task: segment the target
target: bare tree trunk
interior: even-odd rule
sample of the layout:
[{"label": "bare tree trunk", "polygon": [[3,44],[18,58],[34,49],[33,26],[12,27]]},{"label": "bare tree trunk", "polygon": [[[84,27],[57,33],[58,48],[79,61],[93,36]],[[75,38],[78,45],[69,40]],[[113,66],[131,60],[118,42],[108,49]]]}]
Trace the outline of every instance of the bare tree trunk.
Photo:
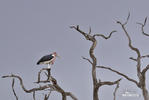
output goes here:
[{"label": "bare tree trunk", "polygon": [[93,100],[99,100],[98,95],[98,90],[99,88],[94,87],[93,90]]},{"label": "bare tree trunk", "polygon": [[147,87],[142,87],[142,92],[144,99],[145,100],[149,100],[149,94],[146,88]]},{"label": "bare tree trunk", "polygon": [[98,95],[98,91],[99,87],[96,85],[98,84],[96,74],[96,66],[97,62],[96,58],[93,53],[96,46],[97,42],[94,38],[93,40],[93,43],[89,51],[90,57],[91,57],[93,62],[92,67],[92,72],[93,86],[93,100],[99,100]]}]

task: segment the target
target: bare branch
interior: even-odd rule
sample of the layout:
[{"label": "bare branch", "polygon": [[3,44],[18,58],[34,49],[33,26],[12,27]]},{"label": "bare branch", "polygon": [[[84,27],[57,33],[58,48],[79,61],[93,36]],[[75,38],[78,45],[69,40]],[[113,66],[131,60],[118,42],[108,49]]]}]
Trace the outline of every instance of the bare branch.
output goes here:
[{"label": "bare branch", "polygon": [[119,83],[118,81],[115,89],[113,93],[114,99],[112,100],[116,100],[116,93],[119,87]]},{"label": "bare branch", "polygon": [[[125,26],[128,22],[128,20],[130,15],[129,13],[127,20],[125,24],[123,24],[119,21],[116,22],[119,24],[120,24],[124,32],[128,39],[128,43],[129,41],[128,45],[131,50],[136,52],[137,54],[137,60],[136,58],[137,62],[137,75],[139,79],[139,81],[141,81],[141,75],[142,77],[141,72],[141,62],[140,58],[141,60],[141,55],[139,49],[134,47],[132,44],[131,39],[125,27]],[[133,60],[135,60],[134,58]],[[139,82],[139,83],[140,83],[141,82]],[[139,87],[140,87],[140,86],[139,85]]]},{"label": "bare branch", "polygon": [[132,57],[128,58],[134,61],[136,61],[138,60]]},{"label": "bare branch", "polygon": [[141,25],[141,30],[143,35],[148,36],[149,36],[149,34],[144,32],[144,28],[146,24],[147,20],[147,17],[146,17],[143,24],[141,23],[136,23],[140,25]]},{"label": "bare branch", "polygon": [[125,22],[125,24],[123,24],[119,21],[116,22],[119,24],[120,24],[126,35],[128,39],[130,49],[136,52],[139,58],[140,57],[141,57],[139,49],[132,46],[131,39],[128,33],[125,28],[125,26],[128,21]]},{"label": "bare branch", "polygon": [[[73,94],[69,92],[65,92],[57,83],[56,79],[51,76],[51,80],[53,84],[54,85],[50,84],[46,84],[46,85],[35,88],[29,89],[29,90],[24,87],[23,81],[21,77],[16,75],[12,75],[14,74],[10,75],[2,76],[2,78],[6,78],[10,77],[11,78],[15,78],[19,79],[20,83],[21,86],[23,90],[27,93],[33,93],[33,96],[34,100],[35,100],[35,91],[39,91],[44,90],[49,88],[62,94],[62,100],[66,100],[66,96],[68,95],[69,96],[73,98],[71,99],[77,100],[75,96],[73,95],[71,95]],[[45,98],[49,97],[48,96],[47,94]],[[14,83],[14,81],[12,85],[13,87]],[[44,81],[47,82],[48,82],[48,80]],[[46,69],[42,69],[42,71],[44,70]],[[39,79],[38,82],[39,83],[40,83]],[[43,80],[42,82],[44,82]]]},{"label": "bare branch", "polygon": [[93,64],[90,59],[86,58],[82,56],[82,58],[86,60],[91,64]]},{"label": "bare branch", "polygon": [[117,80],[113,82],[108,81],[100,82],[99,81],[98,86],[108,85],[112,85],[116,84],[122,80],[120,79]]},{"label": "bare branch", "polygon": [[31,92],[43,90],[48,88],[52,88],[54,87],[50,84],[49,84],[35,88],[29,89],[29,90],[25,88],[21,77],[16,75],[12,75],[14,74],[11,75],[7,75],[2,77],[2,78],[6,78],[10,77],[11,78],[15,78],[19,79],[20,83],[21,86],[23,90],[27,93],[31,93]]},{"label": "bare branch", "polygon": [[77,98],[70,92],[65,92],[67,96],[70,96],[73,100],[77,100]]},{"label": "bare branch", "polygon": [[129,12],[125,23],[123,24],[119,21],[117,21],[117,23],[123,25],[124,26],[128,23],[130,16],[130,12]]},{"label": "bare branch", "polygon": [[16,99],[17,100],[18,100],[18,96],[16,94],[14,87],[15,79],[13,77],[12,83],[12,87],[13,93]]},{"label": "bare branch", "polygon": [[145,56],[141,56],[141,58],[149,58],[149,55],[143,55]]},{"label": "bare branch", "polygon": [[[140,59],[145,58],[149,58],[149,55],[143,55],[145,56],[141,56]],[[128,58],[130,59],[137,62],[137,59],[136,59],[132,57]]]},{"label": "bare branch", "polygon": [[[92,40],[92,38],[91,34],[88,34],[82,31],[79,27],[79,25],[75,26],[70,26],[70,28],[74,29],[81,33],[87,40]],[[91,30],[90,29],[90,31],[91,31]],[[90,32],[89,31],[89,33],[90,33]]]},{"label": "bare branch", "polygon": [[128,80],[134,83],[138,86],[139,86],[139,83],[135,80],[130,78],[126,75],[120,72],[113,69],[109,67],[99,66],[95,66],[98,68],[106,69],[116,73],[121,76],[122,76]]},{"label": "bare branch", "polygon": [[145,75],[145,74],[149,69],[149,65],[148,65],[142,70],[142,74]]},{"label": "bare branch", "polygon": [[99,36],[105,39],[109,39],[112,35],[114,32],[118,32],[116,30],[112,31],[109,35],[110,36],[105,36],[102,34],[94,34],[93,37],[98,36]]},{"label": "bare branch", "polygon": [[126,25],[128,22],[130,17],[130,13],[129,11],[127,19],[125,23],[122,25]]},{"label": "bare branch", "polygon": [[91,26],[89,29],[89,33],[87,34],[91,34]]}]

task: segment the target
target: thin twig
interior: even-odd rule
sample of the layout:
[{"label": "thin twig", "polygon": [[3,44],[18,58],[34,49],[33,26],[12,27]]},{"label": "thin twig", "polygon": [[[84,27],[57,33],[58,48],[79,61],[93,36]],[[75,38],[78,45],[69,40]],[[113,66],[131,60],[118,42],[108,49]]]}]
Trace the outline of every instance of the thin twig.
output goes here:
[{"label": "thin twig", "polygon": [[138,60],[132,57],[128,58],[134,61],[136,61]]},{"label": "thin twig", "polygon": [[149,58],[149,55],[143,55],[145,56],[141,56],[141,58]]},{"label": "thin twig", "polygon": [[112,100],[116,100],[116,93],[119,87],[119,83],[118,81],[115,89],[113,93],[114,99]]},{"label": "thin twig", "polygon": [[89,29],[89,33],[87,34],[91,34],[91,26]]},{"label": "thin twig", "polygon": [[130,17],[130,13],[129,11],[128,16],[126,21],[123,25],[125,26],[128,22]]},{"label": "thin twig", "polygon": [[16,94],[14,87],[15,79],[13,77],[12,83],[12,87],[13,93],[16,99],[17,100],[18,100],[18,96]]},{"label": "thin twig", "polygon": [[86,58],[82,56],[82,58],[86,60],[91,64],[93,64],[90,59]]}]

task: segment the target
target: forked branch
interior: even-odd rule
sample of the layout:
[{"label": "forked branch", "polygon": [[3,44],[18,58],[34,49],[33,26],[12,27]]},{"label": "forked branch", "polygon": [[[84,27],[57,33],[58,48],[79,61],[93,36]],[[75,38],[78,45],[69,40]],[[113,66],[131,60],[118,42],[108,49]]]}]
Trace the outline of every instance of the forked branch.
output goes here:
[{"label": "forked branch", "polygon": [[144,28],[146,24],[147,20],[147,17],[146,17],[143,24],[141,23],[136,23],[140,25],[141,25],[141,30],[143,35],[148,36],[149,36],[149,34],[145,32],[144,33]]}]

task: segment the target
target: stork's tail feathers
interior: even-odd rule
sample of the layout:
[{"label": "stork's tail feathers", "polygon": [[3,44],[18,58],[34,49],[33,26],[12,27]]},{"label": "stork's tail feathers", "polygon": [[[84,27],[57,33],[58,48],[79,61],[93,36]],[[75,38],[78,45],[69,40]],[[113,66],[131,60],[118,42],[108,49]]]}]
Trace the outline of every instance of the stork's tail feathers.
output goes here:
[{"label": "stork's tail feathers", "polygon": [[37,65],[41,64],[39,63],[41,62],[37,62]]}]

